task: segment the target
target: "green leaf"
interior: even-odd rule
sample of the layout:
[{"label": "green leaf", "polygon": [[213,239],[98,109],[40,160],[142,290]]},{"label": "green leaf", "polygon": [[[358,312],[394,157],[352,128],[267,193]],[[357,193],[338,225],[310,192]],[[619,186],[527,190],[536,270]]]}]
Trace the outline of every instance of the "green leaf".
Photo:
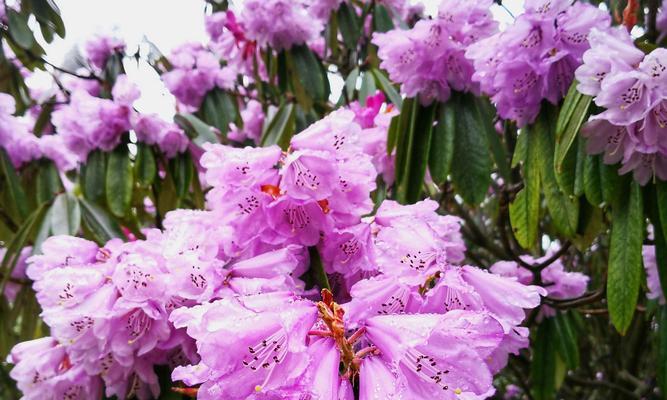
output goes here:
[{"label": "green leaf", "polygon": [[487,98],[481,98],[475,97],[475,103],[480,115],[480,123],[486,133],[486,135],[493,157],[498,168],[498,172],[505,181],[511,181],[511,172],[506,150],[500,139],[500,136],[495,128],[493,120],[496,114],[496,111],[494,107]]},{"label": "green leaf", "polygon": [[622,176],[618,174],[619,165],[609,165],[604,163],[600,157],[600,178],[602,197],[605,203],[612,205],[616,204],[623,195],[629,188],[630,183],[632,179],[630,175]]},{"label": "green leaf", "polygon": [[153,182],[157,174],[157,166],[153,149],[147,144],[139,142],[137,145],[137,152],[134,165],[134,174],[138,183],[143,186],[150,186]]},{"label": "green leaf", "polygon": [[310,269],[317,284],[321,289],[326,289],[331,290],[327,275],[324,269],[318,249],[316,247],[312,246],[308,248],[310,259]]},{"label": "green leaf", "polygon": [[366,71],[362,76],[362,82],[361,87],[359,93],[359,103],[365,107],[367,98],[376,94],[377,90],[375,83],[375,80],[372,73]]},{"label": "green leaf", "polygon": [[409,143],[414,125],[416,116],[416,111],[418,107],[418,102],[413,98],[405,99],[404,106],[399,116],[396,139],[395,179],[397,184],[403,180],[403,175],[406,169],[406,162],[409,149]]},{"label": "green leaf", "polygon": [[290,51],[294,68],[294,72],[298,81],[310,97],[316,101],[322,102],[327,100],[328,95],[327,90],[326,75],[322,73],[320,62],[308,46],[303,45],[291,47]]},{"label": "green leaf", "polygon": [[587,156],[584,161],[584,167],[583,186],[584,194],[589,203],[594,206],[599,206],[603,201],[601,182],[600,163],[601,162],[598,156]]},{"label": "green leaf", "polygon": [[203,121],[209,125],[218,129],[225,138],[231,123],[236,123],[238,127],[241,120],[237,104],[234,98],[225,92],[217,88],[208,92],[202,104],[201,112]]},{"label": "green leaf", "polygon": [[106,198],[109,209],[115,216],[120,217],[125,216],[129,209],[132,197],[134,182],[133,169],[127,144],[122,143],[118,146],[110,153],[106,173]]},{"label": "green leaf", "polygon": [[587,156],[585,148],[585,141],[582,137],[577,140],[577,145],[575,165],[575,175],[572,194],[578,197],[582,196],[584,194],[585,166]]},{"label": "green leaf", "polygon": [[574,325],[570,320],[569,314],[564,312],[557,312],[553,320],[556,333],[556,343],[558,352],[565,363],[568,369],[576,369],[579,365],[580,360],[578,344]]},{"label": "green leaf", "polygon": [[539,142],[537,136],[542,133],[534,130],[531,126],[527,126],[519,136],[519,142],[523,140],[525,151],[522,168],[523,172],[524,186],[517,194],[514,200],[510,205],[509,209],[511,226],[515,237],[517,241],[523,248],[528,249],[533,247],[537,239],[538,234],[539,216],[540,196],[539,153],[537,148]]},{"label": "green leaf", "polygon": [[36,196],[38,204],[51,200],[57,194],[65,190],[62,184],[58,170],[52,161],[48,160],[41,160],[37,171],[36,182]]},{"label": "green leaf", "polygon": [[388,130],[387,139],[387,155],[391,155],[394,150],[395,149],[399,134],[399,125],[400,115],[395,115],[397,116],[392,117]]},{"label": "green leaf", "polygon": [[8,208],[12,216],[16,216],[16,222],[21,223],[28,215],[28,205],[27,198],[20,183],[19,178],[15,170],[9,157],[4,148],[0,147],[0,165],[4,179],[4,186],[3,190],[7,190],[10,203]]},{"label": "green leaf", "polygon": [[4,256],[0,265],[0,293],[4,293],[4,289],[18,261],[22,250],[34,236],[43,219],[47,212],[50,205],[49,203],[43,203],[28,216],[7,246]]},{"label": "green leaf", "polygon": [[57,196],[50,211],[50,230],[53,235],[70,235],[75,236],[78,232],[80,228],[81,218],[81,210],[79,202],[73,195],[67,193],[63,193]]},{"label": "green leaf", "polygon": [[342,3],[337,11],[337,18],[340,31],[343,37],[343,40],[348,49],[356,49],[361,31],[359,19],[353,8],[346,3]]},{"label": "green leaf", "polygon": [[170,175],[173,180],[177,197],[182,200],[189,191],[190,185],[194,171],[194,167],[193,162],[188,152],[179,154],[175,157],[169,160],[169,165]]},{"label": "green leaf", "polygon": [[281,106],[268,124],[260,142],[261,146],[265,147],[277,144],[284,150],[287,150],[290,141],[295,132],[295,107],[293,103],[286,103]]},{"label": "green leaf", "polygon": [[577,229],[579,217],[579,206],[578,199],[563,192],[560,187],[556,178],[556,173],[554,167],[554,154],[553,119],[548,107],[542,107],[542,111],[535,122],[530,128],[529,135],[533,135],[536,140],[536,147],[529,149],[529,152],[535,151],[538,152],[537,158],[539,167],[542,186],[548,208],[552,217],[552,223],[560,233],[568,237],[573,237]]},{"label": "green leaf", "polygon": [[576,85],[578,84],[575,80],[570,87],[564,101],[556,123],[556,144],[555,167],[557,171],[561,171],[563,167],[563,163],[582,125],[588,117],[588,111],[592,100],[592,96],[583,95],[576,90]]},{"label": "green leaf", "polygon": [[459,93],[452,95],[449,102],[455,111],[455,128],[454,146],[451,170],[452,181],[457,192],[466,202],[472,205],[476,205],[482,202],[486,196],[491,179],[491,173],[492,165],[487,138],[484,128],[480,111],[476,106],[473,94],[463,94]]},{"label": "green leaf", "polygon": [[47,124],[50,120],[52,112],[55,106],[55,96],[52,96],[49,100],[41,105],[41,109],[39,114],[36,120],[33,128],[33,132],[36,136],[40,137],[43,131]]},{"label": "green leaf", "polygon": [[416,106],[413,112],[410,130],[406,133],[409,139],[404,143],[408,146],[405,149],[405,161],[402,165],[403,171],[401,175],[401,179],[397,181],[397,191],[396,196],[398,201],[403,204],[411,204],[420,200],[426,169],[427,167],[433,127],[433,121],[437,106],[437,102],[425,107],[415,102]]},{"label": "green leaf", "polygon": [[667,182],[659,181],[655,183],[656,189],[656,207],[655,216],[652,217],[654,226],[656,247],[656,257],[660,281],[663,294],[667,292]]},{"label": "green leaf", "polygon": [[84,225],[90,232],[94,240],[101,245],[114,238],[124,238],[120,225],[105,211],[97,205],[85,199],[80,199],[81,209],[81,214]]},{"label": "green leaf", "polygon": [[82,186],[84,197],[89,200],[95,202],[100,202],[104,196],[105,191],[106,171],[106,154],[99,150],[95,150],[88,154],[87,162],[82,167],[81,177],[82,181]]},{"label": "green leaf", "polygon": [[375,3],[373,13],[373,27],[375,32],[386,32],[395,28],[391,17],[389,12],[386,7],[379,3]]},{"label": "green leaf", "polygon": [[383,72],[375,68],[372,68],[371,72],[375,78],[376,82],[379,87],[387,96],[391,102],[391,103],[395,105],[398,110],[400,110],[402,105],[402,99],[400,95],[396,89]]},{"label": "green leaf", "polygon": [[663,305],[659,307],[658,319],[658,343],[657,368],[657,380],[662,393],[667,393],[667,306]]},{"label": "green leaf", "polygon": [[641,187],[634,181],[629,190],[621,195],[618,203],[612,205],[612,222],[608,270],[607,293],[608,306],[611,322],[621,334],[625,334],[631,324],[638,298],[642,273],[642,245],[644,237],[644,219]]},{"label": "green leaf", "polygon": [[446,181],[450,171],[454,151],[455,121],[455,108],[448,103],[443,103],[440,107],[437,124],[434,128],[431,142],[429,160],[429,171],[432,178],[436,184],[441,185]]},{"label": "green leaf", "polygon": [[531,389],[532,395],[535,400],[551,400],[555,398],[556,392],[556,372],[557,356],[555,343],[557,335],[553,319],[547,318],[538,326],[532,350],[532,359],[530,371],[531,375]]},{"label": "green leaf", "polygon": [[182,128],[188,136],[197,145],[201,147],[204,143],[219,143],[220,141],[213,128],[209,125],[205,123],[195,116],[191,114],[184,113],[174,115],[174,122]]},{"label": "green leaf", "polygon": [[56,4],[51,0],[30,0],[33,12],[40,25],[48,25],[51,30],[58,34],[62,38],[64,38],[66,33],[65,26],[61,17],[60,12]]},{"label": "green leaf", "polygon": [[6,7],[6,14],[9,28],[9,32],[12,38],[21,48],[28,50],[32,49],[32,48],[35,43],[35,39],[29,26],[27,16],[21,13],[16,11],[10,7]]},{"label": "green leaf", "polygon": [[348,101],[352,101],[354,97],[354,92],[356,88],[356,84],[359,76],[359,68],[355,67],[348,75],[345,82],[345,88]]}]

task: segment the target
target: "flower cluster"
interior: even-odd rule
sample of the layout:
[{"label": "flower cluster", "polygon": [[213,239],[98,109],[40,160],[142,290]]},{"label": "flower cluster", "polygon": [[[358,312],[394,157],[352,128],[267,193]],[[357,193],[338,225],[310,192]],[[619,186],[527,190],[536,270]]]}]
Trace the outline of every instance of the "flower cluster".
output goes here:
[{"label": "flower cluster", "polygon": [[231,88],[236,77],[236,71],[230,67],[221,67],[218,57],[199,43],[186,43],[173,50],[169,58],[173,68],[169,71],[162,74],[162,80],[167,88],[185,108],[190,107],[196,109],[200,106],[207,92],[217,87],[224,88]]},{"label": "flower cluster", "polygon": [[84,48],[86,56],[91,65],[99,70],[103,70],[105,67],[109,58],[115,54],[124,52],[126,44],[120,39],[109,36],[97,35],[86,42]]},{"label": "flower cluster", "polygon": [[584,64],[577,69],[578,90],[582,93],[593,96],[596,104],[606,110],[594,116],[584,128],[584,135],[588,137],[587,147],[588,153],[603,153],[604,162],[610,164],[621,162],[620,175],[632,171],[636,181],[645,185],[654,175],[663,180],[667,179],[667,50],[659,48],[646,55],[634,46],[632,39],[626,31],[619,29],[604,31],[592,31],[591,36],[591,49],[584,54]]},{"label": "flower cluster", "polygon": [[6,152],[14,167],[19,167],[30,161],[43,158],[52,160],[60,171],[67,171],[76,167],[78,163],[77,157],[64,145],[62,136],[58,135],[45,134],[40,137],[35,136],[32,132],[36,116],[29,114],[22,117],[15,117],[15,101],[13,97],[4,93],[0,93],[0,145]]},{"label": "flower cluster", "polygon": [[[165,366],[173,370],[172,379],[182,381],[199,399],[336,398],[353,400],[352,381],[359,380],[360,399],[453,397],[485,398],[493,394],[492,375],[505,365],[508,355],[526,346],[528,329],[520,326],[526,309],[537,307],[546,290],[461,264],[465,251],[458,218],[436,214],[437,203],[429,200],[408,206],[385,200],[374,215],[370,197],[378,172],[360,144],[364,131],[356,120],[373,130],[380,113],[382,97],[375,97],[363,108],[336,111],[291,139],[288,152],[276,146],[260,148],[209,145],[201,160],[211,190],[207,195],[208,211],[176,210],[166,215],[163,230],[145,229],[145,239],[123,243],[116,238],[101,247],[87,240],[66,236],[51,237],[42,244],[43,254],[30,257],[27,271],[52,336],[16,345],[9,360],[17,366],[10,372],[27,398],[38,398],[46,393],[73,398],[95,398],[103,389],[107,396],[149,398],[157,396],[160,388],[154,366]],[[321,301],[316,301],[317,291],[311,289],[313,280],[323,286],[329,282],[334,293],[323,289]]]},{"label": "flower cluster", "polygon": [[642,250],[643,258],[643,262],[647,277],[647,283],[649,291],[646,297],[652,300],[656,300],[661,304],[665,304],[665,296],[662,288],[658,270],[656,255],[656,250],[654,245],[645,245]]},{"label": "flower cluster", "polygon": [[295,45],[304,44],[317,38],[323,27],[322,22],[309,14],[306,1],[302,0],[248,0],[243,2],[243,8],[239,18],[248,38],[257,42],[260,47],[269,46],[277,51],[288,49]]},{"label": "flower cluster", "polygon": [[[566,271],[560,257],[540,271],[540,281],[550,298],[558,300],[563,300],[572,299],[584,295],[590,278],[583,273]],[[513,261],[498,261],[489,268],[494,273],[502,276],[515,278],[519,282],[526,284],[531,284],[534,280],[534,274],[528,269]],[[549,260],[553,257],[554,251],[549,251],[544,257],[536,258],[527,255],[521,256],[522,260],[529,265],[537,266]],[[551,308],[547,306],[543,306],[541,311],[543,316],[549,317],[554,315],[555,311]]]},{"label": "flower cluster", "polygon": [[592,28],[606,29],[610,24],[610,18],[607,12],[583,2],[572,3],[568,0],[527,0],[525,4],[525,13],[519,16],[514,23],[505,30],[471,45],[466,52],[466,56],[474,61],[473,81],[479,82],[482,92],[490,96],[497,107],[498,113],[502,118],[515,120],[520,127],[533,122],[538,114],[541,102],[545,99],[555,105],[564,95],[573,81],[575,69],[582,63],[582,55],[589,47],[587,38]]},{"label": "flower cluster", "polygon": [[61,138],[67,148],[78,156],[79,161],[84,162],[91,151],[99,149],[106,151],[113,150],[121,141],[123,134],[131,129],[135,130],[139,141],[151,145],[156,144],[169,158],[185,150],[188,144],[188,140],[184,132],[174,124],[166,122],[151,114],[143,115],[138,113],[132,108],[132,104],[139,98],[140,93],[136,85],[128,80],[127,75],[119,75],[112,90],[112,99],[106,99],[94,96],[84,87],[78,88],[72,93],[70,103],[59,108],[53,112],[52,122],[59,134],[52,136]]},{"label": "flower cluster", "polygon": [[432,20],[421,20],[410,30],[395,29],[386,33],[375,33],[373,41],[379,48],[378,54],[382,61],[381,66],[387,70],[392,80],[401,83],[401,90],[405,95],[412,97],[418,94],[422,103],[427,104],[433,101],[447,101],[452,90],[478,92],[478,85],[473,83],[471,79],[474,72],[472,62],[465,57],[466,48],[472,44],[495,33],[497,29],[497,22],[493,20],[490,12],[491,0],[477,0],[466,3],[454,0],[443,0],[440,5],[438,17]]}]

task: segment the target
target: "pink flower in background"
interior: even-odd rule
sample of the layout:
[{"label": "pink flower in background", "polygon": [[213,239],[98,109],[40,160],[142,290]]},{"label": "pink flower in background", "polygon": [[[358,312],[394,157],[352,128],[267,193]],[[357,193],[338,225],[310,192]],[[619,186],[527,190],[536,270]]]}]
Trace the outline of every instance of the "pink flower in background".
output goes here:
[{"label": "pink flower in background", "polygon": [[99,35],[88,40],[85,44],[84,48],[86,56],[90,63],[95,67],[100,70],[104,69],[109,58],[116,53],[122,53],[125,49],[126,45],[121,39],[109,36]]},{"label": "pink flower in background", "polygon": [[643,253],[643,262],[647,277],[647,284],[649,291],[646,297],[652,300],[656,300],[661,304],[665,304],[665,297],[661,286],[657,263],[655,246],[643,246],[642,255]]},{"label": "pink flower in background", "polygon": [[471,79],[479,84],[482,92],[490,96],[502,118],[515,120],[520,128],[533,122],[539,111],[543,98],[555,105],[565,95],[574,77],[575,70],[582,62],[583,53],[589,48],[588,35],[594,29],[607,29],[610,24],[610,18],[607,12],[589,4],[577,2],[572,4],[565,0],[550,1],[546,0],[532,0],[525,3],[525,13],[517,17],[513,24],[505,30],[471,45],[464,54],[474,63],[474,73]]},{"label": "pink flower in background", "polygon": [[141,114],[133,122],[133,128],[137,136],[137,141],[151,145],[157,145],[160,149],[167,157],[171,158],[180,153],[183,153],[187,148],[189,141],[183,130],[175,124],[163,120],[154,114]]},{"label": "pink flower in background", "polygon": [[603,161],[608,164],[622,163],[619,174],[632,172],[635,180],[643,186],[655,177],[667,181],[667,131],[665,127],[667,112],[667,74],[665,70],[667,63],[667,51],[659,47],[646,55],[634,46],[631,36],[622,28],[602,32],[592,31],[591,48],[584,55],[584,64],[576,70],[576,74],[579,81],[578,89],[583,93],[593,96],[596,104],[606,110],[592,117],[582,130],[587,139],[587,152],[593,154],[603,154]]},{"label": "pink flower in background", "polygon": [[262,104],[255,100],[249,100],[246,104],[244,109],[240,112],[244,127],[240,128],[234,124],[230,124],[230,130],[226,136],[230,139],[242,143],[246,140],[250,140],[257,144],[258,144],[261,138],[265,115],[262,108]]},{"label": "pink flower in background", "polygon": [[410,30],[395,29],[386,33],[374,33],[373,41],[379,48],[378,54],[382,61],[381,66],[388,71],[392,81],[401,83],[401,91],[408,97],[418,96],[423,104],[429,104],[435,100],[444,102],[448,100],[452,90],[479,92],[478,86],[471,81],[474,71],[472,63],[464,57],[465,49],[471,44],[496,32],[498,24],[493,20],[489,10],[492,0],[478,0],[466,3],[465,7],[453,0],[442,0],[437,18],[432,20],[421,20]]},{"label": "pink flower in background", "polygon": [[248,0],[243,3],[243,8],[239,17],[239,21],[245,29],[245,33],[248,38],[257,42],[260,47],[269,46],[278,51],[289,49],[295,45],[304,44],[316,38],[323,29],[322,22],[308,14],[307,2],[303,0]]},{"label": "pink flower in background", "polygon": [[229,68],[221,67],[218,57],[198,43],[186,43],[174,49],[169,57],[173,69],[160,75],[167,89],[185,106],[196,109],[200,106],[207,92],[217,87],[224,88],[231,88],[236,75]]}]

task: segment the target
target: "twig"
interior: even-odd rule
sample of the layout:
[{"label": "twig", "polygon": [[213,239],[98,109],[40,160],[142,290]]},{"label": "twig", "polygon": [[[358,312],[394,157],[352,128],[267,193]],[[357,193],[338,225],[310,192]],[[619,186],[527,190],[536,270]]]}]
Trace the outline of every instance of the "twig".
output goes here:
[{"label": "twig", "polygon": [[608,381],[600,380],[589,380],[581,378],[574,376],[566,376],[566,380],[570,383],[582,386],[586,386],[601,387],[609,389],[614,391],[614,393],[620,393],[630,398],[636,399],[640,399],[640,396],[629,390],[621,386]]}]

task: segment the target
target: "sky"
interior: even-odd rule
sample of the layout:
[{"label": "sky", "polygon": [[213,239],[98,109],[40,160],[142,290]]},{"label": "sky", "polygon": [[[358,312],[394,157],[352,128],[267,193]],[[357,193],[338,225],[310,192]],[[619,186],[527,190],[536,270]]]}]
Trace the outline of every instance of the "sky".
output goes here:
[{"label": "sky", "polygon": [[[204,16],[205,4],[204,0],[55,0],[60,10],[67,30],[66,39],[56,38],[53,43],[45,45],[47,59],[56,64],[61,64],[71,50],[77,47],[81,48],[83,43],[96,33],[112,34],[126,41],[129,49],[133,49],[146,38],[155,44],[161,52],[167,55],[173,48],[187,41],[205,42]],[[154,112],[168,119],[173,116],[175,101],[162,84],[156,72],[146,64],[138,64],[128,61],[125,65],[127,73],[132,80],[138,83],[142,92],[142,97],[134,104],[140,112]],[[494,5],[492,10],[496,19],[500,21],[501,25],[511,23],[512,17],[507,10]],[[504,0],[505,7],[514,15],[520,15],[524,0]],[[413,3],[423,2],[427,13],[434,13],[440,0],[412,0]],[[50,78],[47,74],[35,76],[35,81],[40,81],[45,87],[51,85]],[[333,93],[339,92],[343,85],[342,79],[333,79],[331,83]]]}]

